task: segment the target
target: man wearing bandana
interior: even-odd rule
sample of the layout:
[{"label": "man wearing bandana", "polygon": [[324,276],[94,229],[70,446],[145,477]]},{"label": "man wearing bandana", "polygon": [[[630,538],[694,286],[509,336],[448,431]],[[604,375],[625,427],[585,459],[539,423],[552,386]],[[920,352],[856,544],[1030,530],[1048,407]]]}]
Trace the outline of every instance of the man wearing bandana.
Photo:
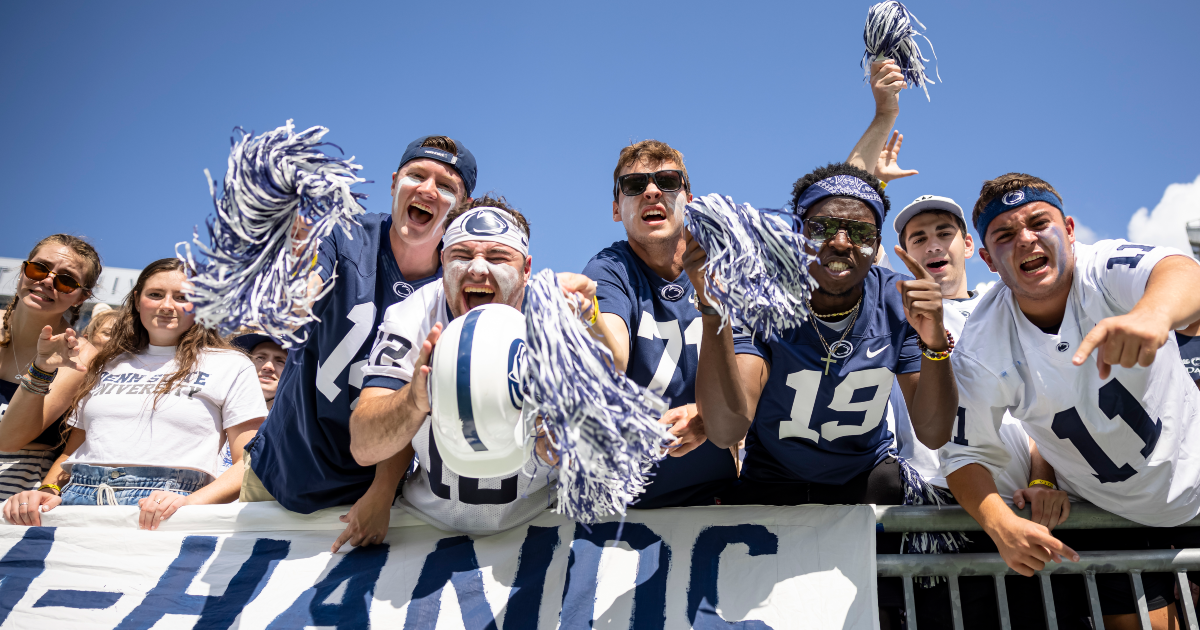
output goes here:
[{"label": "man wearing bandana", "polygon": [[375,331],[389,306],[407,299],[419,288],[442,278],[437,252],[446,214],[470,198],[476,182],[476,160],[463,144],[444,136],[426,136],[410,142],[392,179],[392,206],[390,214],[366,214],[346,233],[338,229],[321,244],[318,260],[322,273],[309,279],[314,291],[331,280],[335,287],[313,307],[316,319],[299,332],[307,342],[291,347],[273,408],[255,438],[247,446],[241,502],[276,500],[288,510],[305,513],[335,506],[353,505],[342,520],[349,525],[332,546],[334,553],[347,542],[354,546],[382,541],[388,527],[390,507],[409,461],[399,457],[362,467],[351,456],[349,422],[363,384],[363,370]]},{"label": "man wearing bandana", "polygon": [[[949,357],[951,342],[943,326],[941,288],[924,269],[898,248],[896,252],[918,279],[911,279],[874,264],[889,203],[878,179],[864,169],[882,152],[899,108],[895,99],[904,82],[896,65],[877,63],[874,67],[877,117],[850,157],[854,164],[838,163],[817,169],[796,182],[790,206],[816,249],[817,261],[808,269],[818,284],[810,305],[813,316],[796,327],[764,338],[721,328],[721,318],[703,289],[705,253],[690,237],[683,264],[697,292],[703,327],[696,387],[698,406],[710,441],[727,448],[746,436],[746,454],[739,483],[719,497],[722,504],[800,505],[811,504],[905,504],[905,480],[900,461],[892,455],[893,436],[885,419],[893,382],[899,382],[917,437],[934,449],[948,440],[957,397]],[[900,536],[888,534],[877,540],[878,553],[900,553]],[[881,595],[880,606],[893,610],[901,603],[889,592]]]},{"label": "man wearing bandana", "polygon": [[[969,318],[953,360],[961,408],[939,410],[937,420],[955,422],[953,438],[940,449],[942,471],[957,501],[983,526],[1010,568],[1027,576],[1062,558],[1079,561],[1074,549],[1144,549],[1195,548],[1199,542],[1193,528],[1174,528],[1200,515],[1200,395],[1182,363],[1174,329],[1193,333],[1200,318],[1200,291],[1200,268],[1190,256],[1171,248],[1105,239],[1089,246],[1075,241],[1075,223],[1064,211],[1061,197],[1049,183],[1027,174],[1013,173],[985,182],[971,217],[984,246],[980,256],[1003,280],[985,295]],[[1014,516],[997,493],[994,477],[1009,461],[998,432],[1006,412],[1021,422],[1047,462],[1088,502],[1151,528],[1096,535],[1096,531],[1065,531],[1056,538],[1045,526]],[[1096,575],[1105,627],[1137,627],[1137,610],[1127,575]],[[1176,627],[1173,575],[1148,573],[1141,576],[1153,628]]]},{"label": "man wearing bandana", "polygon": [[[416,453],[419,467],[405,482],[399,505],[417,517],[437,527],[473,535],[488,535],[528,522],[552,504],[555,468],[544,461],[545,453],[530,456],[522,469],[504,478],[476,479],[460,476],[444,464],[433,435],[429,396],[430,358],[443,328],[452,320],[483,304],[506,304],[520,310],[530,273],[529,228],[525,218],[502,199],[486,197],[448,215],[441,257],[445,277],[420,289],[411,298],[388,309],[369,355],[360,402],[351,419],[351,450],[357,463],[366,466],[397,457],[409,462]],[[589,302],[595,297],[595,283],[578,274],[558,274],[563,289]],[[601,340],[608,332],[601,320],[590,329]],[[580,317],[591,318],[592,310],[583,310]]]}]

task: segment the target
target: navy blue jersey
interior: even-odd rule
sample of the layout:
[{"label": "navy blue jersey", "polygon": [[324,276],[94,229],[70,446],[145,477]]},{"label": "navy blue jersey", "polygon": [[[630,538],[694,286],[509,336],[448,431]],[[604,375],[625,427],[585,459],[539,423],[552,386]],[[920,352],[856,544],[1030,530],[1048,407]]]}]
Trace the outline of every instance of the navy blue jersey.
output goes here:
[{"label": "navy blue jersey", "polygon": [[[596,254],[582,272],[597,283],[597,294],[601,312],[616,314],[623,319],[629,332],[630,354],[626,373],[631,380],[663,396],[672,408],[695,403],[695,380],[702,329],[700,314],[690,300],[695,291],[684,272],[672,281],[664,280],[642,262],[625,241],[620,241]],[[737,478],[736,464],[731,451],[706,442],[683,457],[668,457],[655,468],[652,481],[632,508],[668,507],[701,503],[711,504],[716,489]]]},{"label": "navy blue jersey", "polygon": [[1183,363],[1188,372],[1188,375],[1194,380],[1200,381],[1200,339],[1180,333],[1176,332],[1177,341]]},{"label": "navy blue jersey", "polygon": [[[770,366],[770,376],[764,388],[748,435],[742,475],[749,480],[764,482],[806,482],[840,485],[877,465],[891,451],[893,436],[884,418],[895,375],[920,371],[919,337],[905,319],[902,299],[895,287],[896,281],[911,278],[874,265],[864,280],[862,308],[847,339],[851,347],[840,352],[835,346],[835,362],[827,364],[828,355],[811,322],[764,340],[735,334],[736,353],[760,355]],[[831,346],[844,334],[821,324],[821,333]]]},{"label": "navy blue jersey", "polygon": [[319,261],[325,280],[335,271],[334,289],[317,303],[313,311],[319,320],[306,325],[307,343],[290,349],[272,410],[249,447],[251,466],[267,490],[287,509],[302,513],[354,502],[363,495],[374,478],[375,466],[358,466],[350,452],[349,418],[363,384],[363,371],[376,331],[387,308],[411,295],[416,289],[441,277],[440,269],[434,276],[414,281],[403,278],[390,246],[389,233],[392,223],[390,215],[368,214],[358,217],[361,226],[352,226],[350,239],[339,228],[320,246]]}]

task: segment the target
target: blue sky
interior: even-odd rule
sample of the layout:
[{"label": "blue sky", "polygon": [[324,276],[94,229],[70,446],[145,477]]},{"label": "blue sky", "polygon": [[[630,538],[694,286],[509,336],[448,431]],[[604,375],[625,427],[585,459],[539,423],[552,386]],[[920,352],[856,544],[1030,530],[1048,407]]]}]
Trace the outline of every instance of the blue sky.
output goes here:
[{"label": "blue sky", "polygon": [[[619,149],[631,141],[657,137],[683,151],[697,193],[719,192],[763,208],[783,205],[794,181],[815,166],[844,158],[871,118],[874,106],[858,65],[868,2],[752,3],[351,3],[277,2],[0,4],[0,112],[6,124],[0,170],[6,228],[0,231],[0,256],[22,257],[38,238],[60,230],[89,236],[109,266],[138,268],[171,252],[212,210],[202,169],[223,173],[233,126],[265,132],[292,117],[299,128],[324,124],[334,141],[365,166],[368,211],[388,211],[388,182],[405,145],[420,134],[447,134],[466,143],[480,162],[478,191],[502,192],[531,219],[534,266],[579,271],[593,254],[624,235],[611,218],[611,173]],[[1101,237],[1124,237],[1130,217],[1139,207],[1154,207],[1169,184],[1194,181],[1200,173],[1200,85],[1195,80],[1194,24],[1200,22],[1200,3],[975,3],[914,0],[907,4],[927,26],[944,84],[904,94],[898,128],[907,136],[900,163],[922,173],[888,187],[896,210],[920,194],[950,195],[969,209],[983,180],[1015,169],[1038,175],[1056,185],[1071,212]],[[971,282],[991,279],[982,263],[970,264]]]}]

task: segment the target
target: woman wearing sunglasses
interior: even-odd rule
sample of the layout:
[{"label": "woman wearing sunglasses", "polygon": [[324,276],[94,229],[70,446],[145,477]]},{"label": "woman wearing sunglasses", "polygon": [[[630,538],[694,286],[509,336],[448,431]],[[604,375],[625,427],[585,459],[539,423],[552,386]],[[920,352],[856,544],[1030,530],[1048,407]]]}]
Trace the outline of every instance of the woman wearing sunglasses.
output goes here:
[{"label": "woman wearing sunglasses", "polygon": [[[42,489],[15,494],[4,505],[4,518],[20,525],[40,525],[40,513],[60,505],[138,505],[141,509],[138,527],[152,530],[184,504],[230,503],[238,497],[244,468],[239,463],[245,444],[254,435],[268,412],[251,360],[212,330],[194,324],[193,310],[184,292],[185,279],[183,263],[173,258],[156,261],[143,270],[121,309],[109,341],[100,352],[78,344],[71,332],[55,337],[42,335],[33,364],[40,377],[86,365],[83,381],[74,388],[68,421],[71,428],[64,452],[48,473]],[[236,464],[218,475],[216,469],[218,453],[228,440]],[[39,396],[16,398],[10,411]]]},{"label": "woman wearing sunglasses", "polygon": [[[99,256],[91,245],[72,235],[54,234],[38,242],[22,265],[14,296],[4,311],[0,331],[0,502],[17,492],[36,489],[59,453],[62,442],[62,418],[82,377],[80,373],[63,373],[54,385],[46,388],[47,395],[35,395],[21,386],[36,355],[39,336],[65,335],[78,317],[81,304],[89,297],[102,269]],[[11,405],[24,396],[26,403],[14,412]]]}]

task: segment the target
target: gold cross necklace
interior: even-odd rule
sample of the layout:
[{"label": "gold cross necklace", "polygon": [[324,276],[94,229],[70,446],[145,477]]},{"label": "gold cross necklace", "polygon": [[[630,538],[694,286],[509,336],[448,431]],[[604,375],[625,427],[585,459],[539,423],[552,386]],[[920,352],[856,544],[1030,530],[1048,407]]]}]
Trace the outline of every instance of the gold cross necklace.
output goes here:
[{"label": "gold cross necklace", "polygon": [[[837,360],[848,357],[853,351],[853,345],[846,341],[857,319],[862,301],[861,295],[857,304],[848,312],[851,317],[841,337],[831,345],[825,340],[815,320],[819,317],[809,301],[807,305],[810,312],[813,316],[810,320],[822,344],[826,350],[827,356],[819,360],[825,363],[824,375],[828,375],[830,365],[835,364]],[[833,348],[837,348],[837,354],[834,353]],[[834,314],[839,315],[846,313]]]}]

